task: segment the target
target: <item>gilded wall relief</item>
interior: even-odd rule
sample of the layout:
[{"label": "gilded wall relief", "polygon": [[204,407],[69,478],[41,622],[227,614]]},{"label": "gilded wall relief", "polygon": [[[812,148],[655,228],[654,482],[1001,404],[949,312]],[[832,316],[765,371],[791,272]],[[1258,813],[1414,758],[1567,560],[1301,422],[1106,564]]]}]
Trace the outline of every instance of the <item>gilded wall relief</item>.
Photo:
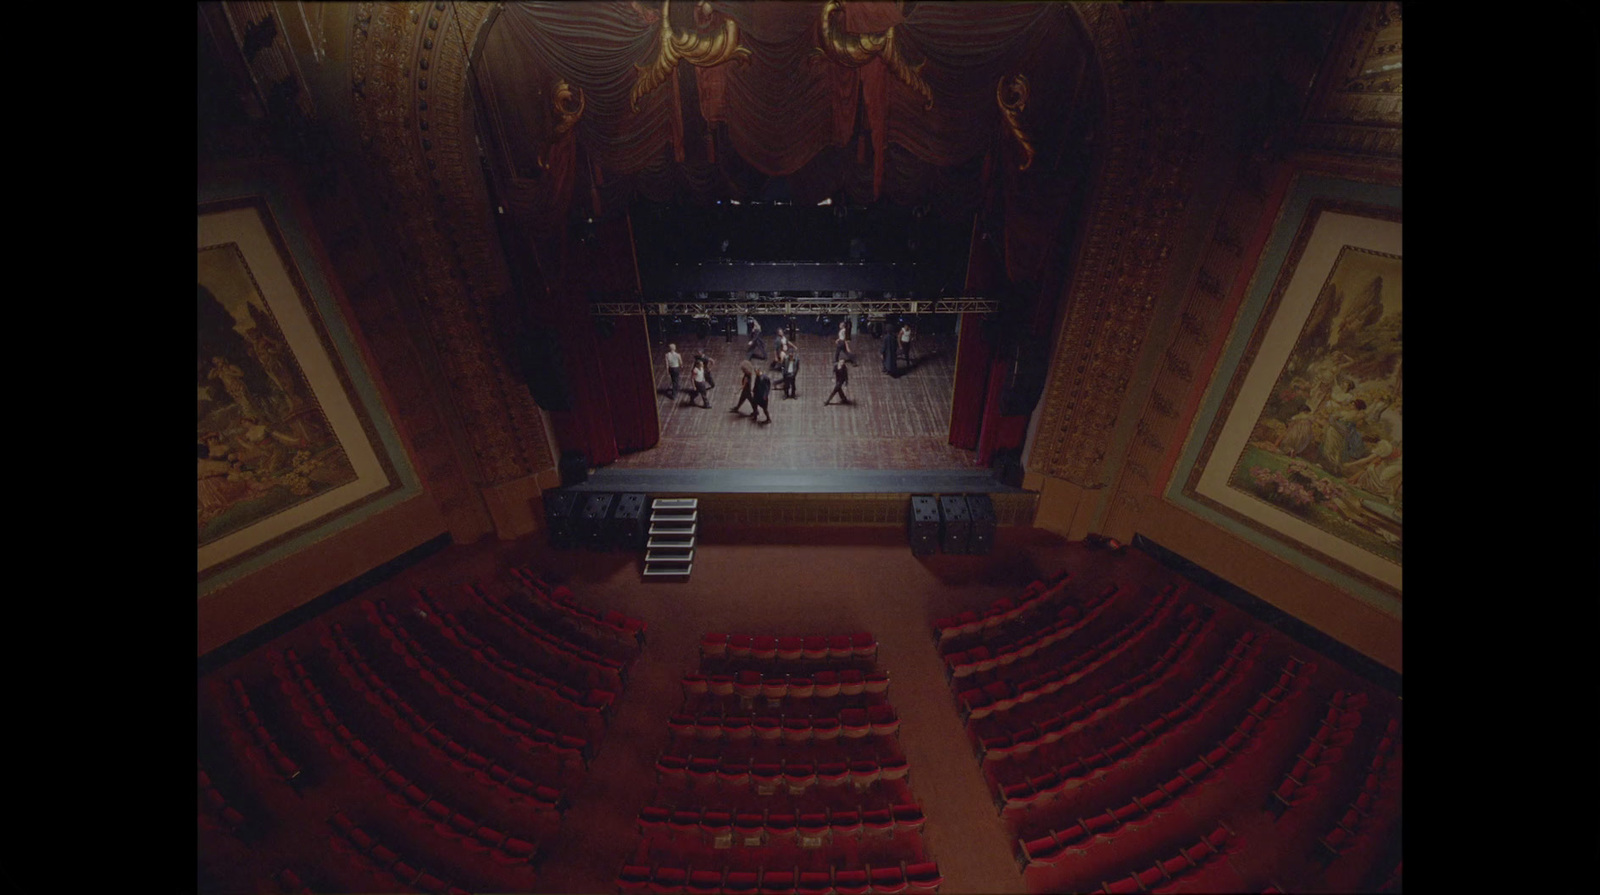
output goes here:
[{"label": "gilded wall relief", "polygon": [[463,46],[470,48],[492,9],[488,3],[416,4],[372,3],[357,7],[350,59],[357,125],[383,192],[397,205],[393,217],[406,240],[400,252],[406,259],[426,326],[454,400],[452,404],[485,485],[518,480],[555,466],[541,414],[499,350],[514,300],[492,221],[486,183],[477,155]]}]

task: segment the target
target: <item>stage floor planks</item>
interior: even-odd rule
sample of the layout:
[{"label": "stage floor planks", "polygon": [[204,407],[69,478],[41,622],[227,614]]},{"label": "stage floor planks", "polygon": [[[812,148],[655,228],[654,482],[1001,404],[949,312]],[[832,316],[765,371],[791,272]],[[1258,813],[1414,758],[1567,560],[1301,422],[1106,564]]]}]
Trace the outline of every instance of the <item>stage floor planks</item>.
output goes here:
[{"label": "stage floor planks", "polygon": [[[879,340],[863,334],[852,340],[856,358],[846,390],[854,404],[822,406],[832,389],[834,338],[802,333],[798,340],[801,363],[794,400],[783,397],[780,376],[772,370],[771,423],[753,423],[747,402],[742,416],[729,412],[738,398],[739,364],[744,358],[746,338],[737,336],[731,344],[718,335],[702,340],[691,335],[676,342],[684,361],[681,383],[689,383],[694,354],[698,351],[713,359],[717,387],[709,392],[710,410],[689,404],[686,392],[670,402],[665,395],[669,380],[664,364],[665,344],[654,345],[661,440],[655,448],[622,456],[609,469],[669,469],[892,470],[977,468],[976,453],[947,444],[954,376],[955,335],[943,335],[920,338],[913,346],[914,365],[896,379],[883,373]],[[770,355],[764,366],[776,357],[771,336],[766,338]]]}]

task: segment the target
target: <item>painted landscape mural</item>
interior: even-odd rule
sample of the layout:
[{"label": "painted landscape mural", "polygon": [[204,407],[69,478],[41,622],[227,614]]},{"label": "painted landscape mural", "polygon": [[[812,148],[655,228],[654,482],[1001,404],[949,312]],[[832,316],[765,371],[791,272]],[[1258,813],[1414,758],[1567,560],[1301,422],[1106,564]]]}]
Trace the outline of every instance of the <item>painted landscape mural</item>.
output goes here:
[{"label": "painted landscape mural", "polygon": [[1403,495],[1401,257],[1345,245],[1341,251],[1229,477],[1229,485],[1388,561],[1401,564]]},{"label": "painted landscape mural", "polygon": [[199,249],[197,315],[197,372],[198,546],[206,545],[357,478],[356,473],[327,420],[236,244],[228,244]]}]

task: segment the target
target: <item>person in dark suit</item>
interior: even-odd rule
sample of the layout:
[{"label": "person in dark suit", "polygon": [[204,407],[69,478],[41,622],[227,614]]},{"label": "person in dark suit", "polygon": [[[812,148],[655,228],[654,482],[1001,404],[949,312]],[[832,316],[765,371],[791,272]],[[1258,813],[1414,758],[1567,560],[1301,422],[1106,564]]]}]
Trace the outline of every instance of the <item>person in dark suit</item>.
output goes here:
[{"label": "person in dark suit", "polygon": [[892,376],[897,375],[897,366],[896,362],[897,350],[897,332],[889,331],[884,334],[881,345],[883,364],[883,372]]},{"label": "person in dark suit", "polygon": [[799,367],[799,357],[792,347],[780,354],[782,377],[782,386],[787,400],[796,397],[796,379]]},{"label": "person in dark suit", "polygon": [[[752,420],[765,423],[770,423],[771,419],[768,403],[772,385],[771,380],[764,371],[756,371],[753,384],[752,395]],[[765,414],[766,419],[762,420],[757,419],[759,414]]]},{"label": "person in dark suit", "polygon": [[848,396],[845,390],[848,383],[848,368],[847,363],[842,357],[835,361],[834,367],[835,385],[833,390],[825,401],[824,406],[831,404],[834,396],[838,396],[845,405],[854,403]]}]

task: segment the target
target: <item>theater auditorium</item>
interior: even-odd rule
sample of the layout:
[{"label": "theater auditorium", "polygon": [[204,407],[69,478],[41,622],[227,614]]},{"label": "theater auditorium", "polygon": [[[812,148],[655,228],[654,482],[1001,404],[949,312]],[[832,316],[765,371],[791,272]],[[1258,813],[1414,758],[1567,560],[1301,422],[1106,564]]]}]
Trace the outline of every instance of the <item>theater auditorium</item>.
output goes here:
[{"label": "theater auditorium", "polygon": [[1402,891],[1402,7],[1399,3],[1179,4],[898,0],[260,3],[197,5],[197,891],[204,893],[1055,893]]}]

